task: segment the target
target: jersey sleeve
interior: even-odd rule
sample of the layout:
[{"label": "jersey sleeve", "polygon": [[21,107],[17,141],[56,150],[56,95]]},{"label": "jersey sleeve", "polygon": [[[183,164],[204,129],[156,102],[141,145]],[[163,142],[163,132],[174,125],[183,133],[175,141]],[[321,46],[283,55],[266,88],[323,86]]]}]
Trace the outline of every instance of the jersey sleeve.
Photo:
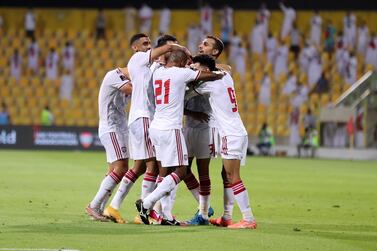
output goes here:
[{"label": "jersey sleeve", "polygon": [[196,71],[189,68],[184,68],[185,79],[185,83],[190,83],[188,82],[196,81],[200,74],[200,71]]},{"label": "jersey sleeve", "polygon": [[119,89],[123,87],[125,85],[131,81],[122,73],[117,70],[116,75],[115,73],[111,82],[111,86],[114,88]]},{"label": "jersey sleeve", "polygon": [[204,83],[200,84],[199,85],[194,87],[194,91],[198,93],[199,94],[204,95],[202,94],[207,94],[211,93],[212,87],[212,86],[211,82],[202,82]]},{"label": "jersey sleeve", "polygon": [[137,64],[139,66],[148,66],[151,62],[151,50],[146,51],[148,52],[138,52],[134,54],[133,63]]}]

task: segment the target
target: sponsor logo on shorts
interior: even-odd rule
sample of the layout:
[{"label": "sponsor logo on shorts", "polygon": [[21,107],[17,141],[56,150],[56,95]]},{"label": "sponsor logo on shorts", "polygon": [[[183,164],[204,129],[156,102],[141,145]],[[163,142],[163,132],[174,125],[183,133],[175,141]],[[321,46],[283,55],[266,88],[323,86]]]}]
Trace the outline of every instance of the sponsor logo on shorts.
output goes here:
[{"label": "sponsor logo on shorts", "polygon": [[188,155],[186,153],[184,156],[184,160],[188,160]]},{"label": "sponsor logo on shorts", "polygon": [[126,147],[122,147],[121,150],[123,153],[127,153],[127,148]]}]

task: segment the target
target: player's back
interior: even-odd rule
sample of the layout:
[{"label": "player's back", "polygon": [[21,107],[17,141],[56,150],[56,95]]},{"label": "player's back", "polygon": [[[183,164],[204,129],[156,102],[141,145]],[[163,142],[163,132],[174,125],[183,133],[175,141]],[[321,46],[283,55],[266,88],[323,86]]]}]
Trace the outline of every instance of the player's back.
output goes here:
[{"label": "player's back", "polygon": [[127,130],[127,118],[125,110],[130,96],[126,96],[120,89],[123,85],[127,84],[129,81],[119,68],[107,72],[104,78],[101,85],[98,98],[99,124],[99,134],[101,135],[106,132],[114,130],[123,132]]},{"label": "player's back", "polygon": [[138,52],[133,55],[130,59],[127,66],[133,87],[132,89],[131,106],[130,110],[129,125],[138,118],[143,117],[150,118],[153,105],[151,101],[148,97],[148,88],[150,84],[152,73],[150,68],[151,62],[150,56],[151,50],[145,52]]},{"label": "player's back", "polygon": [[182,128],[183,109],[184,103],[185,88],[188,82],[195,80],[199,73],[188,68],[168,67],[160,67],[153,73],[153,82],[155,101],[156,108],[155,109],[154,119],[152,122],[151,127],[162,130],[174,129],[178,129]]},{"label": "player's back", "polygon": [[207,82],[203,84],[197,88],[198,92],[203,93],[207,93],[210,95],[209,100],[212,110],[214,118],[215,117],[219,131],[221,136],[226,136],[230,135],[237,136],[241,136],[248,135],[239,114],[238,109],[234,88],[234,84],[233,80],[229,74],[226,74],[222,79],[214,81]]}]

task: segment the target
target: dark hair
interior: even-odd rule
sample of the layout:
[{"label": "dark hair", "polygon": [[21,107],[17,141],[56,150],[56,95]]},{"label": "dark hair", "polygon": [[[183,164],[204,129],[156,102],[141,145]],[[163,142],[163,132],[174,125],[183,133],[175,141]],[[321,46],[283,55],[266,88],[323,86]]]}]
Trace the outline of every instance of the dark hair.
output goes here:
[{"label": "dark hair", "polygon": [[211,56],[203,54],[195,56],[192,60],[193,60],[193,63],[199,63],[201,65],[208,67],[210,71],[215,71],[216,69],[216,65],[215,61]]},{"label": "dark hair", "polygon": [[145,34],[143,33],[138,33],[134,35],[133,35],[130,40],[130,45],[132,46],[133,43],[141,38],[145,37],[149,37]]},{"label": "dark hair", "polygon": [[224,48],[224,45],[221,39],[217,38],[216,36],[208,35],[207,38],[213,39],[215,42],[215,46],[214,46],[216,50],[217,48],[218,52],[218,54],[217,52],[216,57],[219,57],[221,54]]},{"label": "dark hair", "polygon": [[158,38],[156,48],[160,47],[166,44],[167,44],[168,41],[171,41],[176,42],[177,40],[178,39],[174,36],[168,34],[164,34],[166,35],[163,35]]}]

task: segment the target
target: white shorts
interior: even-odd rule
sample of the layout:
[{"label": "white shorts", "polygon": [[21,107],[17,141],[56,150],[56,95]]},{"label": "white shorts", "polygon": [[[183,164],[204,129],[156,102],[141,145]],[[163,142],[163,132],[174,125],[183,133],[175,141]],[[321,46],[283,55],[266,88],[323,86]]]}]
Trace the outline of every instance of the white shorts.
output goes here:
[{"label": "white shorts", "polygon": [[100,140],[102,144],[105,148],[107,160],[108,163],[112,163],[115,161],[123,159],[128,159],[129,157],[128,142],[128,135],[124,133],[124,134],[116,132],[110,132],[103,134],[100,138]]},{"label": "white shorts", "polygon": [[186,141],[188,153],[189,158],[194,157],[198,159],[207,159],[211,157],[213,148],[211,145],[212,144],[210,134],[210,128],[196,128],[186,127],[184,130],[184,136]]},{"label": "white shorts", "polygon": [[137,119],[129,125],[129,133],[130,155],[133,160],[143,160],[151,158],[156,156],[155,153],[154,148],[150,139],[149,132],[149,128],[150,122],[149,118],[142,117]]},{"label": "white shorts", "polygon": [[219,133],[218,128],[214,127],[211,127],[210,130],[210,141],[211,157],[213,158],[217,158],[219,155],[221,151],[221,146],[220,142],[221,142]]},{"label": "white shorts", "polygon": [[236,159],[241,160],[241,166],[245,165],[248,143],[248,137],[246,136],[225,136],[221,138],[222,145],[221,143],[221,157],[224,159]]},{"label": "white shorts", "polygon": [[151,127],[150,132],[151,139],[155,147],[156,153],[156,159],[161,162],[162,167],[188,166],[188,157],[187,148],[183,134],[182,130],[178,129],[164,130],[159,130]]}]

